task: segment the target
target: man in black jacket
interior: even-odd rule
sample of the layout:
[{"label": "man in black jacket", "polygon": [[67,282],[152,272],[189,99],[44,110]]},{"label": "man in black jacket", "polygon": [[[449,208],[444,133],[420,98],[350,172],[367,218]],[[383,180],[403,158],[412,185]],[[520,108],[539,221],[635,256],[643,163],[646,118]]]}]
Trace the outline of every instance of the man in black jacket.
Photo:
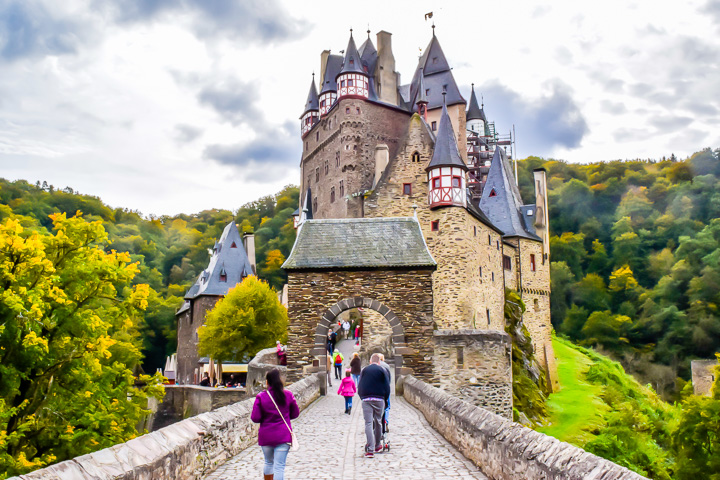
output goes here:
[{"label": "man in black jacket", "polygon": [[374,453],[382,450],[380,443],[382,431],[381,422],[386,400],[389,400],[390,392],[390,378],[384,368],[379,365],[380,359],[379,354],[373,354],[371,358],[371,364],[364,368],[361,373],[358,388],[358,393],[362,401],[362,407],[364,418],[366,439],[367,439],[365,456],[369,458],[373,457]]}]

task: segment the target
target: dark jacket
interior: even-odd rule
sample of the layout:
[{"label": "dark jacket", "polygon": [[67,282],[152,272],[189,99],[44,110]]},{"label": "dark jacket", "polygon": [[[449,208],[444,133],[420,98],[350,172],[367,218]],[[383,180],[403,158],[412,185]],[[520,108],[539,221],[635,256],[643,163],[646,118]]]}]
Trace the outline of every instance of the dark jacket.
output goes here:
[{"label": "dark jacket", "polygon": [[[267,391],[257,394],[251,415],[251,420],[255,423],[260,423],[258,435],[258,444],[261,446],[274,446],[291,442],[291,436],[290,432],[280,416]],[[292,428],[290,420],[298,417],[299,413],[299,408],[293,394],[288,390],[283,390],[287,401],[284,406],[278,405],[288,425]]]},{"label": "dark jacket", "polygon": [[372,397],[386,399],[390,397],[390,385],[384,369],[380,366],[376,364],[371,364],[362,369],[358,387],[358,393],[361,399]]},{"label": "dark jacket", "polygon": [[361,360],[359,357],[355,357],[350,361],[351,374],[356,375],[360,375],[362,370],[361,365]]}]

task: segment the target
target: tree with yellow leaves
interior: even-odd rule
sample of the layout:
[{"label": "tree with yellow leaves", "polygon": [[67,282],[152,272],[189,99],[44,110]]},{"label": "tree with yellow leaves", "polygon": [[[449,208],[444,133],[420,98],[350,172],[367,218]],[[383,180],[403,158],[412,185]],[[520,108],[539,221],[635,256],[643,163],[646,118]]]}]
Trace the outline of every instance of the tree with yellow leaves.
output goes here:
[{"label": "tree with yellow leaves", "polygon": [[[53,233],[25,230],[17,220],[9,219],[0,225],[0,478],[25,473],[53,462],[63,460],[128,440],[137,434],[135,425],[146,412],[148,396],[162,397],[161,377],[134,376],[133,371],[141,358],[137,327],[147,303],[148,285],[130,285],[139,268],[127,254],[104,250],[107,235],[100,221],[88,222],[78,215],[68,219],[65,214],[53,214]],[[136,383],[146,385],[135,389]]]}]

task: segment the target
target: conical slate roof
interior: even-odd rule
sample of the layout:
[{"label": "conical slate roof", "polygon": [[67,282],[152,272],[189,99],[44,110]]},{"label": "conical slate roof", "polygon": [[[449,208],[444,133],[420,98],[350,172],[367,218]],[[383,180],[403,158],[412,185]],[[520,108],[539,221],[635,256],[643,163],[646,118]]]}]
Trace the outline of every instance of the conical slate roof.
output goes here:
[{"label": "conical slate roof", "polygon": [[303,204],[303,208],[301,216],[301,220],[308,220],[313,219],[312,200],[311,201],[312,196],[311,189],[312,188],[308,187],[304,200]]},{"label": "conical slate roof", "polygon": [[447,105],[464,104],[466,103],[460,92],[446,58],[441,48],[437,38],[434,34],[424,53],[420,58],[418,64],[418,69],[415,73],[410,85],[410,100],[417,98],[419,88],[420,74],[423,78],[424,90],[429,90],[428,99],[428,109],[432,109],[441,107],[443,103],[443,99],[442,92],[446,92],[445,102]]},{"label": "conical slate roof", "polygon": [[424,83],[424,76],[420,70],[419,78],[418,91],[416,97],[415,104],[423,103],[428,104],[428,97],[426,93],[426,89]]},{"label": "conical slate roof", "polygon": [[320,94],[337,91],[337,87],[336,78],[340,71],[343,61],[343,57],[339,55],[329,55],[327,61],[323,81],[321,88]]},{"label": "conical slate roof", "polygon": [[487,123],[485,114],[483,108],[479,106],[475,93],[473,84],[472,89],[471,97],[468,110],[466,114],[466,120],[480,119]]},{"label": "conical slate roof", "polygon": [[342,67],[339,74],[350,73],[360,73],[365,74],[362,64],[361,57],[357,49],[353,38],[351,34],[347,49],[346,48],[345,56]]},{"label": "conical slate roof", "polygon": [[525,228],[525,223],[521,215],[522,200],[518,188],[515,184],[509,163],[502,148],[496,147],[480,201],[479,206],[483,213],[490,219],[493,224],[504,232],[505,236],[520,236],[537,240],[539,238]]},{"label": "conical slate roof", "polygon": [[467,170],[467,166],[462,159],[458,149],[457,141],[447,109],[445,105],[443,105],[440,121],[437,132],[435,144],[432,158],[425,170],[442,166],[449,166],[460,167]]},{"label": "conical slate roof", "polygon": [[254,274],[249,260],[245,251],[241,236],[235,223],[231,221],[225,228],[213,251],[208,267],[200,274],[196,282],[186,293],[185,299],[190,299],[203,295],[224,296],[229,289],[241,282],[243,278]]},{"label": "conical slate roof", "polygon": [[319,111],[319,106],[318,95],[314,79],[314,74],[313,78],[305,106],[302,116],[311,111]]}]

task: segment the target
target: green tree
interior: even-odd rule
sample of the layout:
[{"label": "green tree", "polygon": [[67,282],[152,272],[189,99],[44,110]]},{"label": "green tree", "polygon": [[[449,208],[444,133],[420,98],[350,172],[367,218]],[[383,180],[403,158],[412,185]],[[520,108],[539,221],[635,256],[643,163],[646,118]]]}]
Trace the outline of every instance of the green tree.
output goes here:
[{"label": "green tree", "polygon": [[210,356],[220,361],[247,361],[260,350],[274,345],[276,340],[286,341],[288,320],[287,311],[278,299],[277,294],[267,283],[250,275],[226,294],[207,315],[206,324],[198,329],[199,339],[198,350],[200,354]]},{"label": "green tree", "polygon": [[[130,285],[138,269],[126,253],[106,252],[101,248],[108,239],[100,221],[88,222],[79,217],[67,218],[65,214],[53,214],[51,218],[54,234],[25,231],[16,220],[8,220],[0,226],[0,470],[9,475],[24,473],[52,462],[66,459],[125,441],[136,436],[136,424],[146,412],[148,396],[162,397],[161,377],[133,376],[133,370],[141,359],[137,327],[142,320],[142,311],[147,307],[148,285]],[[147,386],[134,389],[136,380]]]}]

